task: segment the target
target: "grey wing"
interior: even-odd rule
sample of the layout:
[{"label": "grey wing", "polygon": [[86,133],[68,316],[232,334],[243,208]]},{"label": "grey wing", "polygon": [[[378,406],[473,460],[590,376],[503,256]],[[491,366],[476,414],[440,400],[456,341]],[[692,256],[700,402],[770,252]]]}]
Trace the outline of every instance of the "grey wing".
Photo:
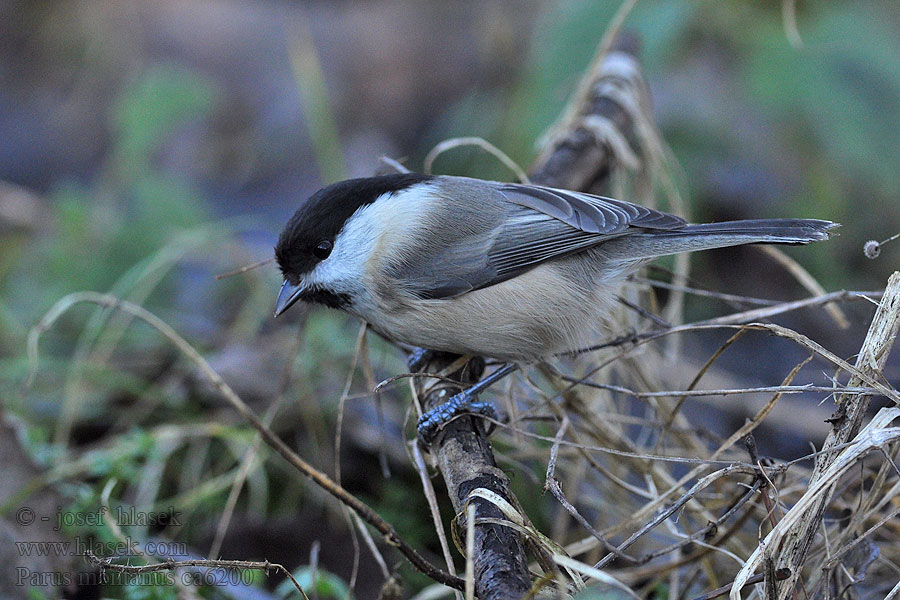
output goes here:
[{"label": "grey wing", "polygon": [[498,189],[509,201],[529,208],[552,217],[580,230],[591,233],[614,234],[623,232],[630,227],[660,230],[680,229],[686,223],[680,217],[628,202],[589,194],[525,184],[501,184]]},{"label": "grey wing", "polygon": [[424,299],[450,298],[504,281],[546,261],[592,247],[623,234],[631,227],[651,229],[676,229],[684,226],[684,221],[678,217],[626,202],[579,193],[537,186],[513,184],[493,184],[490,188],[482,183],[474,192],[481,207],[483,219],[467,224],[463,230],[453,230],[453,239],[431,240],[433,251],[416,254],[396,270],[395,279],[403,282],[407,292]]}]

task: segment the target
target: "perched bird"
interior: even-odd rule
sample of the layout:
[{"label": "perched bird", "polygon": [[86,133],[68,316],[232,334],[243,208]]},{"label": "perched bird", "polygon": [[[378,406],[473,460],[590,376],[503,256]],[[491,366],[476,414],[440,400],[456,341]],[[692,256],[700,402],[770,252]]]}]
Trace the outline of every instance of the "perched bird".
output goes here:
[{"label": "perched bird", "polygon": [[[534,185],[492,182],[460,177],[423,175],[408,173],[347,180],[325,187],[303,202],[282,231],[274,253],[285,279],[274,310],[277,317],[299,300],[323,304],[356,315],[389,339],[423,348],[495,358],[518,365],[576,349],[593,340],[613,305],[622,280],[632,271],[655,257],[683,252],[753,243],[802,244],[826,239],[835,222],[807,219],[764,219],[690,225],[676,216],[617,199]],[[470,395],[460,401],[464,409],[470,405]]]}]

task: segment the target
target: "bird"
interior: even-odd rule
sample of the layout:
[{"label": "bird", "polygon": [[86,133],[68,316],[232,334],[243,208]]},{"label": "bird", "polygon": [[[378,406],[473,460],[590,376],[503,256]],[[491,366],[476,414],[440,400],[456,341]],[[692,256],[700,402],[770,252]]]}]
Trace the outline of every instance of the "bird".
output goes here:
[{"label": "bird", "polygon": [[[826,239],[837,224],[827,220],[783,218],[690,224],[680,217],[623,200],[526,183],[506,183],[454,176],[401,173],[345,180],[323,188],[301,203],[282,231],[273,251],[284,280],[276,302],[276,318],[298,301],[320,304],[357,316],[382,336],[400,343],[431,350],[492,358],[506,363],[505,371],[577,349],[595,339],[615,305],[618,291],[629,274],[656,257],[684,252],[747,244],[805,244]],[[419,437],[430,437],[444,418],[472,409],[479,385],[420,420]]]}]

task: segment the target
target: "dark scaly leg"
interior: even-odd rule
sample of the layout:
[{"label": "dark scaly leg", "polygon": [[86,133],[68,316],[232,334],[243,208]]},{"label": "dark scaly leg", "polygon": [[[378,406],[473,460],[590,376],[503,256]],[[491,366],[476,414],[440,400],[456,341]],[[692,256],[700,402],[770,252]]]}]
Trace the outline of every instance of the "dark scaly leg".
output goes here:
[{"label": "dark scaly leg", "polygon": [[426,365],[430,362],[438,355],[445,354],[440,352],[417,347],[409,355],[407,359],[407,364],[410,370],[415,373],[423,371]]},{"label": "dark scaly leg", "polygon": [[426,446],[430,446],[435,436],[446,423],[463,414],[470,414],[481,415],[493,419],[497,419],[497,414],[492,403],[477,401],[477,395],[495,383],[518,369],[518,365],[514,363],[506,363],[472,386],[460,393],[453,396],[446,402],[423,414],[418,421],[417,428],[419,437]]}]

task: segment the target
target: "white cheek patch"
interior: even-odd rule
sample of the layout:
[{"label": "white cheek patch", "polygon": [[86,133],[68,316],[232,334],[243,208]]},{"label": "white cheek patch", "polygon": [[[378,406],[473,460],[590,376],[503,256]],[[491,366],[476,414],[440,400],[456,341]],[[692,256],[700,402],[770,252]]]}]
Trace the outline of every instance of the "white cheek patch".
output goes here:
[{"label": "white cheek patch", "polygon": [[366,260],[377,239],[378,235],[372,223],[366,219],[361,218],[361,208],[350,218],[336,238],[332,251],[328,258],[322,261],[312,270],[307,279],[311,283],[315,283],[330,287],[351,280],[358,280],[364,272]]},{"label": "white cheek patch", "polygon": [[401,252],[404,243],[414,240],[419,230],[421,208],[431,199],[430,186],[417,185],[413,188],[394,193],[383,194],[373,203],[360,207],[346,222],[334,241],[334,247],[329,257],[318,264],[304,279],[310,284],[317,284],[337,292],[353,293],[361,291],[366,276],[392,252]]}]

